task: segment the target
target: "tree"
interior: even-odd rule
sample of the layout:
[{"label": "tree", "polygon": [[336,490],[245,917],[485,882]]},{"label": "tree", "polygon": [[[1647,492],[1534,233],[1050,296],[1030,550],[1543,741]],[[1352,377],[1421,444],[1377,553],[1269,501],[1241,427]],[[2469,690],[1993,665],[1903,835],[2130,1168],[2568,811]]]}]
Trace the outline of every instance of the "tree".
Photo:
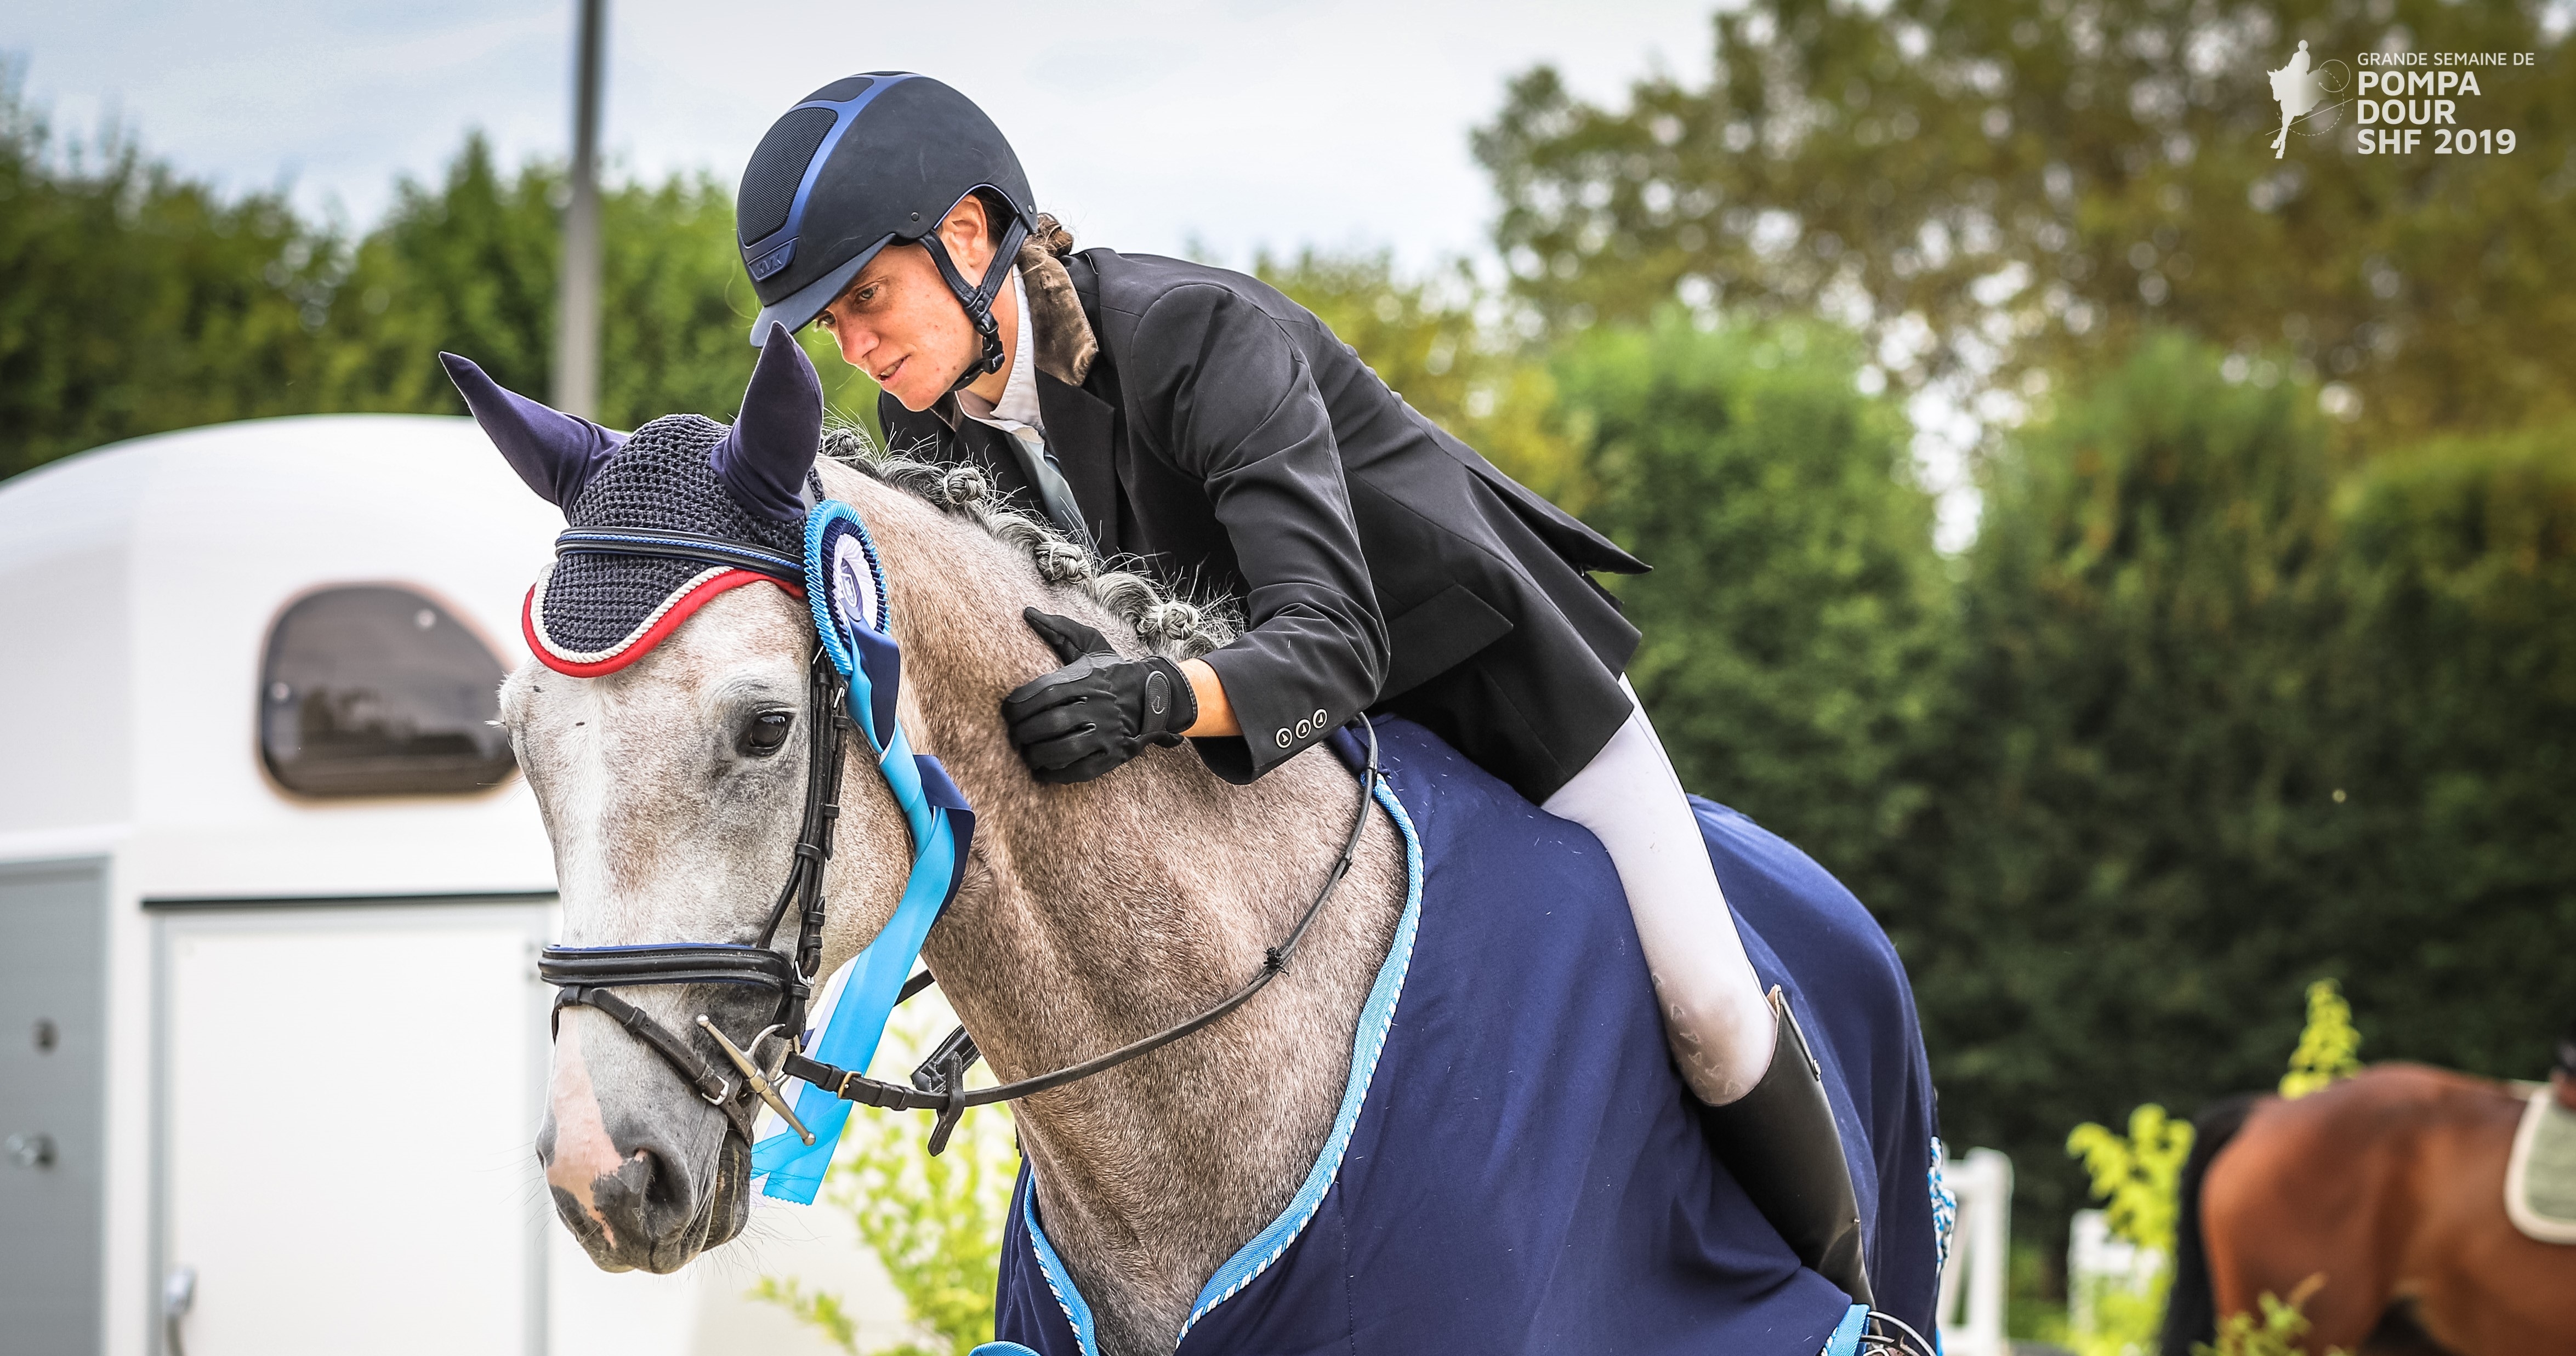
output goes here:
[{"label": "tree", "polygon": [[1287,261],[1264,254],[1255,261],[1255,274],[1316,314],[1406,401],[1525,484],[1579,513],[1589,494],[1578,456],[1549,421],[1557,391],[1546,364],[1523,351],[1510,308],[1479,284],[1463,261],[1421,280],[1399,277],[1389,255],[1337,255],[1308,250]]},{"label": "tree", "polygon": [[1951,583],[1932,541],[1932,500],[1912,479],[1906,422],[1888,401],[1861,396],[1851,384],[1860,360],[1850,337],[1812,324],[1700,329],[1669,307],[1650,327],[1600,327],[1573,345],[1557,365],[1565,424],[1594,487],[1590,520],[1655,568],[1613,583],[1626,612],[1645,635],[1629,673],[1686,785],[1743,810],[1806,849],[1874,904],[1901,891],[1900,852],[1931,796],[1920,766],[1945,701],[1955,624]]},{"label": "tree", "polygon": [[[2560,71],[2569,41],[2540,0],[2462,6],[2437,0],[2294,0],[2262,8],[2213,0],[1893,0],[1884,6],[1759,0],[1716,15],[1712,79],[1698,88],[1661,76],[1636,83],[1625,109],[1582,104],[1546,66],[1522,76],[1475,144],[1503,202],[1495,234],[1520,291],[1560,329],[1646,314],[1671,299],[1755,315],[1833,313],[1865,323],[1900,382],[1963,374],[2015,387],[2033,370],[2065,383],[2119,361],[2149,331],[2181,329],[2257,362],[2281,348],[2298,378],[2335,380],[2328,400],[2373,435],[2510,426],[2576,409],[2554,354],[2576,350],[2576,304],[2561,285],[2563,240],[2576,231],[2576,175],[2569,171],[2576,88]],[[2311,120],[2338,129],[2272,156],[2279,116],[2264,75],[2305,39],[2318,56],[2346,62],[2369,49],[2535,53],[2538,66],[2474,68],[2482,92],[2456,100],[2462,124],[2517,130],[2512,155],[2355,154],[2352,109]]]},{"label": "tree", "polygon": [[133,140],[112,131],[92,144],[57,147],[43,117],[24,106],[15,69],[0,65],[0,477],[70,452],[145,432],[310,408],[321,356],[316,334],[341,263],[332,235],[299,221],[281,195],[255,193],[232,202],[143,155]]},{"label": "tree", "polygon": [[2576,926],[2576,686],[2576,425],[2558,424],[2507,434],[2445,439],[2376,459],[2338,488],[2334,580],[2346,607],[2329,696],[2339,753],[2336,809],[2352,821],[2353,854],[2319,868],[2343,867],[2319,903],[2351,1001],[2369,1017],[2374,1052],[2511,1077],[2534,1077],[2548,1065],[2551,1042],[2576,1012],[2576,976],[2563,957]]},{"label": "tree", "polygon": [[2297,1028],[2270,996],[2331,977],[2371,1019],[2375,1052],[2508,1077],[2535,1074],[2576,1001],[2576,980],[2556,958],[2576,922],[2576,839],[2564,789],[2576,748],[2576,472],[2563,430],[2444,442],[2351,465],[2304,389],[2230,381],[2220,352],[2166,335],[2008,443],[1989,468],[1986,527],[1964,563],[1963,666],[1925,848],[1938,886],[1882,904],[1915,977],[1950,1136],[2015,1151],[2029,1204],[2047,1214],[2073,1201],[2044,1151],[2058,1127],[2147,1099],[2186,1111],[2224,1093],[2268,1086]]},{"label": "tree", "polygon": [[[436,189],[405,179],[387,218],[358,245],[349,278],[332,299],[330,408],[462,413],[435,355],[443,349],[470,356],[506,386],[542,400],[551,387],[563,188],[560,168],[538,161],[504,177],[480,134],[472,135]],[[703,173],[652,184],[613,185],[602,196],[601,421],[625,429],[666,413],[693,412],[728,420],[738,408],[752,355],[746,337],[757,306],[733,245],[732,194]],[[809,330],[803,337],[836,411],[874,427],[875,386],[839,359],[824,338]]]},{"label": "tree", "polygon": [[[45,121],[20,100],[14,74],[0,71],[0,461],[0,476],[93,446],[155,432],[252,417],[347,410],[463,414],[436,357],[442,349],[469,355],[509,387],[542,400],[550,391],[561,230],[561,170],[541,161],[504,174],[481,136],[472,134],[436,185],[403,180],[387,217],[354,243],[300,219],[280,193],[231,198],[147,155],[122,133],[56,149]],[[603,196],[602,421],[622,429],[673,411],[731,418],[750,370],[749,323],[757,309],[732,242],[731,193],[700,175],[612,186]],[[811,331],[804,338],[836,413],[873,429],[876,388]]]},{"label": "tree", "polygon": [[543,400],[549,391],[560,236],[559,211],[551,202],[561,176],[535,163],[506,178],[493,163],[488,143],[479,133],[470,135],[437,189],[403,178],[387,217],[357,245],[346,285],[335,294],[331,329],[333,389],[324,408],[460,414],[463,409],[436,357],[442,349],[469,356],[504,386]]},{"label": "tree", "polygon": [[1967,557],[1961,621],[1966,652],[1936,806],[1935,887],[1893,903],[1944,1094],[1945,1131],[1955,1142],[2000,1144],[2023,1164],[2018,1195],[2048,1214],[2069,1208],[2076,1183],[2051,1161],[2062,1128],[2148,1099],[2187,1111],[2215,1093],[2268,1083],[2293,1030],[2262,1004],[2300,982],[2333,939],[2312,925],[2327,885],[2314,868],[2353,843],[2354,822],[2337,814],[2331,720],[2322,702],[2337,608],[2320,557],[2333,485],[2329,435],[2304,390],[2225,381],[2215,351],[2166,335],[2011,441],[1988,468],[1986,522]]}]

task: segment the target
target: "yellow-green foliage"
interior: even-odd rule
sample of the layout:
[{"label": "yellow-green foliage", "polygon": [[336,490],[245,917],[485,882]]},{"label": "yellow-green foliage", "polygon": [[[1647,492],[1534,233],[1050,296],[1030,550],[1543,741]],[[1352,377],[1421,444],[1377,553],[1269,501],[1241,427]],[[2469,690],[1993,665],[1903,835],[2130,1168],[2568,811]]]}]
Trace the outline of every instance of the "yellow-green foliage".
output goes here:
[{"label": "yellow-green foliage", "polygon": [[2091,1177],[2093,1195],[2106,1202],[2107,1221],[2113,1233],[2137,1245],[2172,1254],[2177,1208],[2176,1185],[2194,1135],[2191,1123],[2170,1117],[2160,1105],[2144,1104],[2132,1112],[2126,1137],[2089,1121],[2077,1127],[2068,1137],[2067,1152],[2081,1159]]},{"label": "yellow-green foliage", "polygon": [[[915,1340],[878,1348],[870,1356],[964,1356],[992,1338],[1001,1240],[1018,1161],[1016,1138],[1005,1108],[976,1109],[961,1121],[943,1155],[933,1158],[925,1148],[931,1121],[922,1114],[855,1108],[844,1130],[840,1150],[826,1178],[823,1203],[850,1213],[859,1234],[901,1297]],[[859,1353],[859,1318],[836,1294],[805,1290],[795,1278],[763,1277],[751,1296],[778,1304],[819,1330],[844,1351]],[[925,1044],[913,1022],[890,1034],[890,1045],[918,1048]],[[969,1086],[991,1082],[980,1075]]]},{"label": "yellow-green foliage", "polygon": [[2113,1278],[2097,1278],[2087,1283],[2093,1291],[2089,1298],[2090,1325],[2084,1332],[2068,1331],[2059,1340],[2078,1356],[2146,1356],[2155,1351],[2163,1319],[2170,1274],[2160,1270],[2146,1290],[2130,1289]]},{"label": "yellow-green foliage", "polygon": [[[2067,1151],[2082,1160],[2091,1178],[2093,1195],[2106,1203],[2107,1222],[2113,1234],[2168,1258],[2173,1255],[2179,1206],[2178,1179],[2194,1138],[2191,1124],[2169,1117],[2161,1106],[2146,1103],[2133,1111],[2125,1137],[2093,1122],[2080,1125],[2068,1136]],[[2334,979],[2321,979],[2307,986],[2307,1021],[2279,1088],[2282,1096],[2296,1098],[2358,1071],[2361,1038]],[[2144,1292],[2097,1282],[2090,1298],[2090,1330],[2067,1333],[2066,1342],[2081,1356],[2136,1356],[2153,1348],[2161,1323],[2171,1271],[2162,1269]],[[2300,1308],[2319,1282],[2313,1280],[2295,1289],[2286,1301],[2266,1292],[2260,1297],[2261,1315],[2238,1313],[2221,1322],[2217,1346],[2195,1345],[2195,1356],[2299,1356],[2298,1340],[2310,1327]]]},{"label": "yellow-green foliage", "polygon": [[1017,1166],[1017,1149],[1007,1112],[981,1109],[961,1123],[943,1155],[933,1158],[924,1149],[925,1116],[884,1113],[854,1116],[844,1137],[845,1155],[832,1169],[832,1201],[853,1213],[861,1235],[903,1297],[910,1321],[935,1341],[889,1349],[892,1356],[963,1356],[992,1338],[998,1265],[1008,1203]]},{"label": "yellow-green foliage", "polygon": [[2307,988],[2307,1019],[2297,1046],[2278,1088],[2280,1096],[2296,1099],[2358,1072],[2361,1037],[2352,1020],[2350,1004],[2340,995],[2336,980],[2320,979]]},{"label": "yellow-green foliage", "polygon": [[[2304,1302],[2322,1284],[2323,1276],[2314,1276],[2296,1288],[2286,1302],[2267,1291],[2259,1297],[2261,1316],[2242,1312],[2226,1316],[2219,1324],[2216,1345],[2194,1343],[2192,1356],[2305,1356],[2305,1348],[2299,1343],[2311,1326],[2302,1311]],[[2331,1348],[2324,1356],[2344,1356],[2342,1348]]]},{"label": "yellow-green foliage", "polygon": [[2193,1139],[2190,1122],[2170,1117],[2160,1105],[2144,1104],[2133,1110],[2125,1136],[2093,1122],[2080,1125],[2068,1136],[2067,1151],[2082,1161],[2092,1180],[2092,1194],[2106,1203],[2107,1224],[2115,1235],[2158,1256],[2160,1263],[2145,1289],[2133,1289],[2114,1278],[2093,1278],[2085,1307],[2091,1316],[2086,1331],[2067,1333],[2067,1344],[2081,1356],[2140,1356],[2154,1349],[2170,1282],[2170,1267],[2160,1262],[2172,1256],[2176,1227],[2177,1180]]},{"label": "yellow-green foliage", "polygon": [[[2307,1021],[2278,1090],[2287,1099],[2305,1096],[2358,1071],[2361,1039],[2348,1004],[2333,979],[2321,979],[2307,986]],[[2303,1313],[2303,1304],[2325,1280],[2315,1275],[2294,1289],[2286,1301],[2268,1291],[2259,1296],[2260,1314],[2240,1312],[2222,1317],[2215,1345],[2194,1343],[2193,1356],[2305,1356],[2301,1340],[2312,1326]],[[2340,1348],[2330,1350],[2326,1356],[2343,1356]]]},{"label": "yellow-green foliage", "polygon": [[763,1276],[749,1295],[785,1307],[798,1318],[822,1330],[826,1337],[846,1351],[857,1352],[856,1316],[844,1309],[837,1296],[827,1292],[806,1291],[797,1279]]}]

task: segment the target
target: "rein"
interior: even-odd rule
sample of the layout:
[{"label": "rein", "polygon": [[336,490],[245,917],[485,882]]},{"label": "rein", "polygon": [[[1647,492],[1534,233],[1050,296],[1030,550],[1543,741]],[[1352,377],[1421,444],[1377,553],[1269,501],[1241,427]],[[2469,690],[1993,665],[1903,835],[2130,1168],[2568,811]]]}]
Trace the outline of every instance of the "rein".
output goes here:
[{"label": "rein", "polygon": [[[929,1142],[930,1153],[939,1154],[964,1109],[1018,1100],[1063,1087],[1130,1061],[1197,1032],[1245,1004],[1287,968],[1308,930],[1354,863],[1379,775],[1376,729],[1362,717],[1358,722],[1367,736],[1367,755],[1356,808],[1343,848],[1324,884],[1280,945],[1266,948],[1261,969],[1234,993],[1192,1017],[1136,1041],[1053,1072],[970,1092],[963,1087],[964,1073],[978,1054],[962,1026],[952,1033],[915,1072],[910,1088],[788,1054],[783,1071],[858,1104],[900,1110],[931,1110],[939,1113]],[[926,971],[907,982],[904,998],[934,982]]]},{"label": "rein", "polygon": [[[564,1006],[590,1006],[617,1022],[667,1064],[696,1095],[721,1111],[748,1146],[758,1146],[755,1103],[767,1105],[808,1147],[817,1142],[778,1087],[791,1077],[847,1102],[889,1109],[937,1112],[927,1148],[940,1154],[965,1108],[1009,1102],[1057,1089],[1123,1064],[1200,1031],[1248,1002],[1288,967],[1307,932],[1354,863],[1380,776],[1376,731],[1360,716],[1368,750],[1350,830],[1327,879],[1281,944],[1266,949],[1260,970],[1232,994],[1196,1015],[1144,1038],[1050,1073],[970,1092],[964,1076],[981,1054],[962,1026],[951,1032],[902,1086],[806,1056],[808,1006],[818,982],[828,905],[822,885],[831,858],[851,717],[851,687],[823,641],[819,640],[808,669],[807,792],[790,870],[755,943],[690,943],[544,948],[538,966],[541,979],[560,988],[549,1023],[558,1031]],[[765,989],[778,995],[770,1023],[739,1045],[706,1013],[695,1019],[738,1076],[730,1079],[688,1039],[612,991],[617,988],[701,984]],[[791,577],[783,555],[692,534],[631,528],[563,533],[558,552],[626,553],[698,560],[757,572],[814,595],[825,585],[813,568]],[[774,948],[791,910],[799,921],[793,958]],[[893,1002],[906,1001],[935,981],[926,970],[906,979]],[[774,1035],[784,1043],[778,1060],[765,1068],[753,1054]],[[891,714],[892,685],[868,694]]]}]

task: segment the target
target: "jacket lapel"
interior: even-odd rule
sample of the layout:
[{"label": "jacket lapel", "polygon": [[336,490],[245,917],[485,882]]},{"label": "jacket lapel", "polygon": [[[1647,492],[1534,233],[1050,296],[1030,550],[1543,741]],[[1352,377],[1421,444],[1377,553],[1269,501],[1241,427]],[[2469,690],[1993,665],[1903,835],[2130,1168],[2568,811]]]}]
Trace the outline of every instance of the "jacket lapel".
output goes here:
[{"label": "jacket lapel", "polygon": [[1084,389],[1066,384],[1042,370],[1037,376],[1037,392],[1047,440],[1058,467],[1072,489],[1098,549],[1104,557],[1121,553],[1117,530],[1118,489],[1114,461],[1114,409]]}]

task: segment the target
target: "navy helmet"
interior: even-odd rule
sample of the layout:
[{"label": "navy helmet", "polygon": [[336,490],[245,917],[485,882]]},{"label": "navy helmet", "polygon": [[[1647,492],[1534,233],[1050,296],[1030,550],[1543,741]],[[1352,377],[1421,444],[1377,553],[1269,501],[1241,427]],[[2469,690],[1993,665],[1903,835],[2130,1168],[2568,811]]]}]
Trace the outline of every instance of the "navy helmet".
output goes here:
[{"label": "navy helmet", "polygon": [[[1033,198],[1017,157],[999,129],[970,99],[936,79],[902,72],[872,72],[836,80],[806,97],[774,123],[749,160],[737,197],[737,241],[761,307],[750,340],[757,347],[774,323],[796,330],[814,319],[884,247],[895,242],[923,244],[985,340],[985,365],[968,369],[964,382],[998,368],[1003,355],[990,305],[1035,220]],[[1004,215],[1001,246],[984,278],[972,284],[962,276],[935,233],[952,208],[979,189]]]}]

